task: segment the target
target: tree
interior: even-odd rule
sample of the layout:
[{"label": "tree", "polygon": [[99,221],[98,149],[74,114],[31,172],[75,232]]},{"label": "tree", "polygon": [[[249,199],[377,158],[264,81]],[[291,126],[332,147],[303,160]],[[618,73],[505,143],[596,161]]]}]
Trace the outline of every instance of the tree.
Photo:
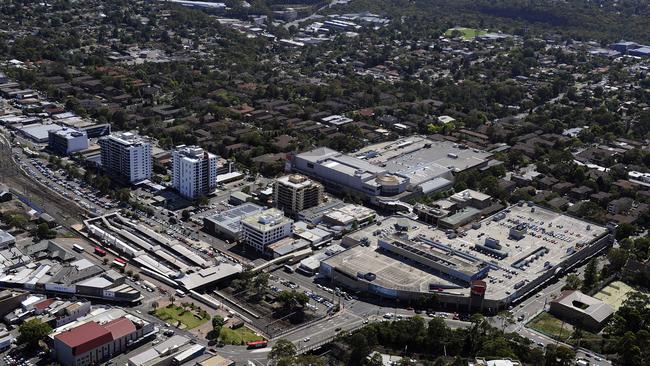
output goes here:
[{"label": "tree", "polygon": [[284,365],[288,366],[293,364],[297,351],[296,346],[291,342],[285,339],[280,339],[274,345],[269,353],[268,358],[273,361],[277,365]]},{"label": "tree", "polygon": [[151,306],[154,311],[159,307],[159,303],[155,301],[151,303]]},{"label": "tree", "polygon": [[578,275],[576,274],[570,273],[572,274],[567,275],[565,284],[562,288],[562,290],[576,290],[581,287],[582,282]]},{"label": "tree", "polygon": [[201,206],[206,206],[208,203],[209,205],[209,200],[207,197],[203,196],[200,196],[195,200],[195,204],[200,207]]},{"label": "tree", "polygon": [[437,354],[442,354],[445,341],[450,337],[451,331],[447,325],[444,320],[438,317],[433,317],[429,322],[427,328],[428,337],[430,340],[433,352]]},{"label": "tree", "polygon": [[589,292],[593,288],[596,283],[598,279],[597,259],[593,258],[587,265],[585,269],[584,278],[582,289],[583,292]]},{"label": "tree", "polygon": [[622,269],[626,263],[628,259],[628,252],[621,248],[611,248],[607,255],[610,264],[610,268],[612,272],[616,272]]},{"label": "tree", "polygon": [[122,188],[115,193],[115,198],[120,201],[123,202],[128,203],[130,199],[130,190],[127,188]]},{"label": "tree", "polygon": [[574,327],[574,329],[573,333],[571,337],[580,344],[579,343],[579,342],[583,337],[583,331],[578,327]]},{"label": "tree", "polygon": [[294,364],[297,366],[324,366],[326,365],[326,361],[324,357],[319,356],[315,355],[300,355],[295,359]]},{"label": "tree", "polygon": [[352,335],[348,340],[349,345],[351,346],[351,350],[349,364],[352,365],[357,365],[362,364],[363,360],[365,360],[372,348],[372,345],[368,343],[368,338],[364,336],[361,332],[357,332]]},{"label": "tree", "polygon": [[629,237],[633,235],[637,230],[637,228],[633,225],[625,223],[624,223],[617,225],[615,232],[616,239],[620,241],[621,240]]},{"label": "tree", "polygon": [[454,361],[449,365],[452,366],[464,366],[468,363],[467,362],[463,360],[460,356],[456,356],[454,359]]},{"label": "tree", "polygon": [[23,229],[26,225],[28,221],[26,217],[22,215],[16,214],[10,216],[7,223],[11,226],[14,227]]},{"label": "tree", "polygon": [[40,319],[36,319],[31,319],[20,325],[19,330],[19,335],[16,341],[20,344],[24,344],[29,348],[33,348],[38,347],[40,341],[45,340],[46,336],[53,330],[47,323],[43,323]]},{"label": "tree", "polygon": [[170,297],[169,295],[169,300],[171,303],[173,305],[176,299],[172,294]]},{"label": "tree", "polygon": [[506,325],[509,325],[514,323],[514,317],[512,313],[512,312],[505,310],[507,311],[502,311],[497,314],[497,317],[501,320],[502,330],[503,332],[505,329]]},{"label": "tree", "polygon": [[38,225],[36,233],[39,238],[42,239],[52,239],[56,237],[56,231],[50,229],[47,223],[42,223]]},{"label": "tree", "polygon": [[299,293],[294,290],[290,291],[285,290],[280,293],[276,298],[276,299],[281,305],[282,310],[288,313],[298,312],[302,312],[305,305],[309,300],[309,297],[303,293]]},{"label": "tree", "polygon": [[188,210],[183,210],[181,214],[182,218],[184,221],[188,221],[190,219],[191,215],[190,211]]},{"label": "tree", "polygon": [[575,356],[575,352],[571,349],[567,347],[563,346],[556,346],[552,344],[546,345],[546,366],[568,366],[574,364]]},{"label": "tree", "polygon": [[219,315],[215,315],[212,319],[212,324],[214,333],[217,335],[219,335],[221,331],[222,326],[226,323],[225,322],[224,318]]}]

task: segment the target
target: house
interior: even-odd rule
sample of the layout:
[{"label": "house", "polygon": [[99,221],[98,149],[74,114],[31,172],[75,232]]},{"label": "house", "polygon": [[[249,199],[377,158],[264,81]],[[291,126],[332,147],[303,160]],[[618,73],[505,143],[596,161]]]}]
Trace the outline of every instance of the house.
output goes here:
[{"label": "house", "polygon": [[631,197],[622,197],[615,200],[610,201],[607,207],[608,212],[611,214],[617,214],[626,212],[631,209],[634,201]]},{"label": "house", "polygon": [[556,197],[548,201],[548,205],[553,208],[557,210],[564,210],[568,207],[569,203],[570,202],[566,199],[562,197]]},{"label": "house", "polygon": [[593,191],[592,189],[586,186],[579,186],[581,187],[576,187],[572,188],[569,192],[569,196],[575,200],[583,200],[588,198],[589,196]]},{"label": "house", "polygon": [[553,186],[559,182],[558,180],[552,177],[548,176],[544,176],[542,177],[536,181],[539,189],[551,189]]},{"label": "house", "polygon": [[567,182],[561,182],[556,184],[552,186],[552,191],[562,195],[566,194],[570,189],[574,187],[575,186],[571,183]]},{"label": "house", "polygon": [[592,194],[589,196],[590,200],[602,205],[606,203],[610,200],[613,195],[611,193],[603,192],[599,192]]}]

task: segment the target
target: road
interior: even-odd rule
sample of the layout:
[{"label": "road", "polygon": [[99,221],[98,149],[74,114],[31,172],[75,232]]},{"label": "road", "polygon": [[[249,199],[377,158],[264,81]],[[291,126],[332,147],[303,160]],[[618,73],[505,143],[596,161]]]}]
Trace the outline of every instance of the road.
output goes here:
[{"label": "road", "polygon": [[[527,327],[526,323],[533,319],[538,314],[548,309],[548,304],[560,294],[562,288],[566,283],[565,276],[556,282],[550,284],[512,309],[514,323],[505,325],[505,331],[516,333],[530,340],[540,347],[545,347],[550,344],[561,344],[567,347],[572,348],[572,346],[555,340]],[[590,365],[601,366],[608,366],[612,364],[601,355],[596,355],[592,352],[584,349],[576,349],[576,357],[588,360]],[[496,317],[492,317],[489,322],[494,326],[501,328],[504,324]],[[586,264],[576,269],[576,275],[583,277]],[[519,317],[523,317],[523,320],[519,321]]]},{"label": "road", "polygon": [[[80,222],[86,212],[73,201],[54,193],[46,186],[38,183],[21,169],[13,159],[11,145],[5,136],[0,134],[0,179],[12,189],[14,193],[22,195],[51,215],[60,223],[67,228]],[[365,322],[380,321],[384,313],[392,312],[406,316],[412,316],[414,312],[388,307],[384,307],[360,301],[341,299],[343,310],[333,316],[306,326],[282,337],[295,343],[299,349],[331,339],[338,331],[348,331],[362,326]],[[529,298],[512,310],[515,319],[523,315],[524,320],[506,327],[506,331],[516,332],[530,339],[537,344],[545,345],[557,342],[525,327],[525,323],[545,308],[546,304],[558,294],[564,283],[563,279],[546,287],[536,295]],[[259,363],[265,364],[269,348],[256,350],[248,350],[240,346],[227,346],[219,349],[219,353],[236,361],[240,364],[246,364],[250,360]],[[338,301],[336,296],[318,287],[311,278],[294,274],[290,275],[276,270],[277,277],[295,282],[302,287],[334,302]],[[160,321],[145,314],[151,307],[152,302],[160,300],[163,296],[159,292],[151,293],[143,291],[144,301],[134,309],[139,311],[151,321],[158,322]],[[232,246],[220,240],[207,235],[200,235],[202,240],[211,246],[225,251]],[[610,365],[605,361],[596,361],[594,356],[588,357],[586,351],[578,350],[578,357],[589,358],[593,365]],[[468,323],[446,319],[447,324],[451,327],[467,327]],[[156,216],[161,222],[169,218],[157,211]],[[141,287],[129,280],[130,285],[140,289]],[[227,195],[220,195],[219,200],[227,199]],[[82,256],[93,257],[92,253],[86,253]],[[493,325],[500,326],[499,324],[492,321]],[[95,263],[99,258],[92,258]],[[582,267],[577,272],[582,273]],[[171,292],[171,287],[165,289]],[[160,284],[161,288],[168,287]],[[136,354],[131,351],[130,356]]]}]

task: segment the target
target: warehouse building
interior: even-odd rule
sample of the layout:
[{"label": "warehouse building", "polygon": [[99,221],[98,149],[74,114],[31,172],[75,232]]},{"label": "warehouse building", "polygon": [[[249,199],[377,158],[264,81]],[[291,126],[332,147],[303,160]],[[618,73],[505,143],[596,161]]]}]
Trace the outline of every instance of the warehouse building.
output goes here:
[{"label": "warehouse building", "polygon": [[18,131],[22,134],[27,138],[37,143],[48,143],[49,139],[49,133],[63,129],[63,127],[56,124],[50,123],[46,123],[42,124],[33,124],[18,128]]}]

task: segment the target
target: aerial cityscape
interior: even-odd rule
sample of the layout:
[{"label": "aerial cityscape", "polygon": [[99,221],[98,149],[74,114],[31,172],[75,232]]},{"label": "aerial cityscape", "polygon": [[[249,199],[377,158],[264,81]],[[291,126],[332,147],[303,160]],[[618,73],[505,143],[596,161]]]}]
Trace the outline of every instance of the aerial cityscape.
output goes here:
[{"label": "aerial cityscape", "polygon": [[0,366],[294,366],[570,366],[648,366],[650,355],[650,3],[638,0],[503,1],[481,0],[111,0],[0,0]]}]

